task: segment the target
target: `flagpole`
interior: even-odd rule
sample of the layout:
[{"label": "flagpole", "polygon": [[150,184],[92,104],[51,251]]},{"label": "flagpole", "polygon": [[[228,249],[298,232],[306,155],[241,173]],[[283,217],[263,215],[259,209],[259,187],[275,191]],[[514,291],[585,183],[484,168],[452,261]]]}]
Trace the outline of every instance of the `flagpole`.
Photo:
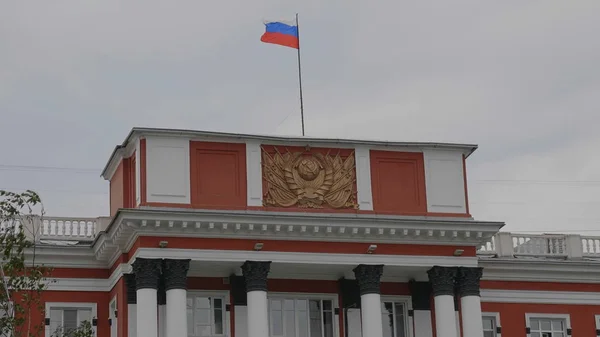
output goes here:
[{"label": "flagpole", "polygon": [[302,131],[302,136],[306,135],[305,134],[304,122],[303,103],[302,86],[301,69],[300,48],[300,37],[299,28],[298,17],[298,13],[296,13],[296,23],[298,38],[298,46],[297,50],[298,60],[298,66],[299,82],[300,104],[301,115]]}]

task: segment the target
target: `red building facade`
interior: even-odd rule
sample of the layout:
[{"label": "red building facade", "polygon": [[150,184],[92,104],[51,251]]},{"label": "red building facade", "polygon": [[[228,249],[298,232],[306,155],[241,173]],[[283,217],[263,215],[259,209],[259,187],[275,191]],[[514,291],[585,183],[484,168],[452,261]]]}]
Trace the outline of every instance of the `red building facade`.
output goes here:
[{"label": "red building facade", "polygon": [[92,318],[98,337],[182,337],[186,336],[271,337],[461,337],[522,336],[534,337],[595,336],[600,328],[599,238],[570,235],[516,235],[500,231],[504,223],[474,220],[469,213],[465,161],[477,147],[469,144],[405,143],[259,136],[195,131],[135,128],[112,154],[102,174],[110,183],[110,217],[90,219],[45,218],[38,259],[55,268],[52,283],[43,298],[48,333],[57,327]]}]

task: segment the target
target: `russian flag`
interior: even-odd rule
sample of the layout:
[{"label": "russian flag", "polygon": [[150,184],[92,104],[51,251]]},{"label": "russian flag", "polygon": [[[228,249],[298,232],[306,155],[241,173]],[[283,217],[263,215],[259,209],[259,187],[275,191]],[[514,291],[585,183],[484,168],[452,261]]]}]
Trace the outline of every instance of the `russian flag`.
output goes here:
[{"label": "russian flag", "polygon": [[280,45],[297,49],[299,49],[299,41],[298,26],[294,23],[290,23],[282,21],[277,21],[273,22],[265,22],[266,29],[265,33],[261,37],[261,41],[266,43],[270,43]]}]

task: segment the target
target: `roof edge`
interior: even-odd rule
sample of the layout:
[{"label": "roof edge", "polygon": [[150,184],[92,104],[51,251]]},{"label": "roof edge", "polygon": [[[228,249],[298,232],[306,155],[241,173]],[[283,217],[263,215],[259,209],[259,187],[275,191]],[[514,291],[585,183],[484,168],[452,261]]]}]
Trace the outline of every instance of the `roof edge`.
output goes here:
[{"label": "roof edge", "polygon": [[121,145],[116,146],[103,169],[101,176],[107,179],[106,174],[109,168],[115,159],[119,154],[119,150],[126,147],[133,140],[142,135],[161,135],[197,137],[232,138],[281,142],[304,143],[308,142],[315,143],[368,145],[398,147],[422,147],[446,149],[461,149],[466,150],[465,158],[468,158],[479,146],[475,144],[454,143],[432,142],[410,142],[356,139],[290,136],[280,136],[238,133],[196,130],[138,127],[133,127],[124,140]]}]

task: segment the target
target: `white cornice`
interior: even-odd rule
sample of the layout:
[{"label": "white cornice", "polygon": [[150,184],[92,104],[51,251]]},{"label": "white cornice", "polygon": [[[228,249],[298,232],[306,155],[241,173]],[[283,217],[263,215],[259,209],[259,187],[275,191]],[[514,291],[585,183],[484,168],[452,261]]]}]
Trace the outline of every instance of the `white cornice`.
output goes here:
[{"label": "white cornice", "polygon": [[508,259],[488,258],[479,258],[479,266],[483,268],[483,280],[507,281],[552,282],[575,283],[600,283],[600,261],[572,260],[565,260],[559,261],[555,260],[533,259],[520,259],[512,258]]},{"label": "white cornice", "polygon": [[353,242],[412,244],[460,245],[477,246],[490,239],[505,224],[498,222],[481,222],[470,219],[425,217],[389,216],[366,214],[323,214],[261,211],[237,211],[191,210],[163,208],[144,208],[132,210],[121,210],[109,226],[106,233],[101,233],[94,245],[94,251],[98,259],[105,260],[115,257],[115,251],[128,251],[138,236],[172,236],[278,240]]},{"label": "white cornice", "polygon": [[591,305],[597,305],[600,301],[600,293],[594,292],[577,292],[555,291],[540,291],[518,290],[481,289],[481,301],[484,302],[511,303],[528,303],[551,304],[568,304]]}]

